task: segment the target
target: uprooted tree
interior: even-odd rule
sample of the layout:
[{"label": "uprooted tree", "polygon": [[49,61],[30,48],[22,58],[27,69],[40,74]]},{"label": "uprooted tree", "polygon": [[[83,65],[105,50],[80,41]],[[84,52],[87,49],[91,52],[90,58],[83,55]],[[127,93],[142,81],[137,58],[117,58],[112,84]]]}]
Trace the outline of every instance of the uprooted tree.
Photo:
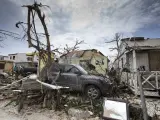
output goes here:
[{"label": "uprooted tree", "polygon": [[[42,3],[38,4],[36,2],[32,5],[24,5],[21,7],[26,7],[28,10],[27,23],[21,22],[16,23],[16,26],[18,29],[20,25],[25,33],[25,34],[23,38],[24,39],[28,38],[27,39],[29,46],[29,48],[32,47],[36,49],[38,51],[39,55],[38,54],[39,60],[39,69],[40,69],[40,65],[41,59],[45,65],[41,71],[39,70],[39,79],[43,81],[45,81],[45,77],[47,77],[50,67],[53,61],[53,57],[52,54],[50,41],[49,34],[46,24],[45,20],[45,16],[44,12],[43,15],[41,9],[43,7],[50,7],[48,6],[40,4]],[[51,90],[45,90],[41,89],[42,87],[40,89],[43,91],[42,94],[44,101],[43,99],[44,107],[45,107],[47,103],[46,102],[46,97],[50,96],[54,93],[49,91]],[[36,24],[35,17],[37,17],[40,22],[41,26],[42,25],[44,32],[45,33],[38,33],[37,29],[36,28]],[[40,37],[42,37],[43,35],[43,39],[46,43],[41,42]],[[52,96],[50,100],[49,102],[52,101]]]},{"label": "uprooted tree", "polygon": [[[27,23],[22,22],[18,22],[16,25],[16,27],[17,27],[21,26],[23,29],[25,33],[24,37],[22,38],[27,38],[28,44],[29,44],[29,48],[31,47],[35,48],[38,52],[39,53],[38,58],[39,56],[39,63],[42,59],[45,64],[46,62],[46,69],[52,63],[53,59],[52,54],[50,41],[49,34],[46,24],[45,20],[45,16],[44,12],[43,15],[41,9],[43,7],[50,7],[48,6],[40,4],[42,3],[38,4],[36,2],[32,5],[24,5],[21,7],[26,7],[28,10]],[[45,33],[38,33],[36,26],[35,17],[38,17],[39,20],[41,25],[42,25],[44,32]],[[41,43],[40,37],[42,37],[43,35],[43,41],[44,39],[46,43],[45,45],[42,41]],[[26,24],[27,28],[25,26]]]}]

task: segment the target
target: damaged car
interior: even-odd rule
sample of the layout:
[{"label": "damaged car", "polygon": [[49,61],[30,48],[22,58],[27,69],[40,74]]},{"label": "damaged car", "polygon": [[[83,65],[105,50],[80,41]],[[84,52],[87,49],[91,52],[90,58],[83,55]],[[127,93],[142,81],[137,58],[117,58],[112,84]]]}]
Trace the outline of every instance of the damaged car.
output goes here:
[{"label": "damaged car", "polygon": [[[50,68],[48,77],[47,78],[47,82],[51,84],[55,84],[60,86],[69,87],[70,89],[70,91],[76,91],[80,92],[85,93],[86,96],[93,99],[96,99],[102,96],[105,96],[110,93],[110,92],[112,88],[112,84],[109,78],[105,77],[92,75],[90,74],[79,65],[75,65],[59,64],[57,65],[53,64]],[[58,75],[58,79],[57,77]]]}]

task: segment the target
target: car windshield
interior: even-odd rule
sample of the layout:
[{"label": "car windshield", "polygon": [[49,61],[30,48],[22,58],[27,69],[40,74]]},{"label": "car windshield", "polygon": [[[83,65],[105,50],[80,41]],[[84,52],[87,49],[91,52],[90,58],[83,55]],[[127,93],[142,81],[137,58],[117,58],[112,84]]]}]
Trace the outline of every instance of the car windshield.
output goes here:
[{"label": "car windshield", "polygon": [[78,65],[73,65],[76,67],[84,74],[88,74],[88,72],[82,68],[82,67]]}]

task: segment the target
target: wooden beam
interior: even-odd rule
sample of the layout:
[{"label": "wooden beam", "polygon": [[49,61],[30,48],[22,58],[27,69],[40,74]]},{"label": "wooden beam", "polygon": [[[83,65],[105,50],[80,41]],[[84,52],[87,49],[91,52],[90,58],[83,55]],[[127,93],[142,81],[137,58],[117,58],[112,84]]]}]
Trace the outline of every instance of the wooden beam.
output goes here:
[{"label": "wooden beam", "polygon": [[148,81],[146,82],[148,83],[155,89],[156,88],[153,84]]},{"label": "wooden beam", "polygon": [[156,82],[156,89],[159,89],[159,85],[158,76],[157,70],[156,72],[155,80]]},{"label": "wooden beam", "polygon": [[136,56],[136,52],[137,51],[133,50],[133,68],[134,72],[137,72],[137,63]]},{"label": "wooden beam", "polygon": [[[142,85],[150,79],[155,73],[153,73],[149,76],[148,77],[145,81],[144,82],[143,80]],[[144,77],[143,76],[143,78],[144,78]]]}]

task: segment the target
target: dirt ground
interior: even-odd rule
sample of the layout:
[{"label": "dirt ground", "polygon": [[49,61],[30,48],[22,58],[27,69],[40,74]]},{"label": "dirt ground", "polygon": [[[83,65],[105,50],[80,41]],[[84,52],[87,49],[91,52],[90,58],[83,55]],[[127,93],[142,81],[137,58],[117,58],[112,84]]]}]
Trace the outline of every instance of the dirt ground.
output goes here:
[{"label": "dirt ground", "polygon": [[[73,119],[70,117],[65,113],[61,111],[57,111],[46,109],[42,109],[41,106],[36,105],[28,106],[24,106],[24,107],[19,114],[17,111],[17,105],[16,107],[14,102],[6,107],[4,106],[11,101],[9,100],[2,100],[4,101],[0,101],[0,120],[71,120]],[[96,118],[98,117],[94,118],[86,119],[88,120],[100,120]],[[78,119],[74,119],[72,120],[77,120]]]},{"label": "dirt ground", "polygon": [[[60,111],[51,110],[42,108],[41,107],[40,105],[35,105],[27,106],[25,105],[23,109],[22,109],[20,113],[18,113],[17,108],[17,107],[14,102],[6,107],[5,106],[6,104],[10,102],[10,100],[0,100],[0,120],[76,120],[78,119],[73,119],[64,112]],[[160,115],[160,100],[158,99],[146,99],[146,102],[148,113],[151,117],[152,116],[155,114],[156,111],[157,115]],[[140,100],[135,98],[134,103],[139,103],[140,105]],[[96,118],[89,118],[91,119],[86,119],[89,120],[100,120]],[[156,110],[155,108],[156,105]]]},{"label": "dirt ground", "polygon": [[69,118],[66,114],[66,113],[56,111],[56,112],[53,110],[44,109],[40,109],[40,106],[35,105],[37,106],[32,105],[31,107],[27,106],[24,106],[24,108],[19,114],[17,111],[17,106],[13,105],[16,103],[14,103],[6,107],[3,107],[10,101],[8,100],[3,100],[5,101],[0,101],[0,120],[69,120]]}]

